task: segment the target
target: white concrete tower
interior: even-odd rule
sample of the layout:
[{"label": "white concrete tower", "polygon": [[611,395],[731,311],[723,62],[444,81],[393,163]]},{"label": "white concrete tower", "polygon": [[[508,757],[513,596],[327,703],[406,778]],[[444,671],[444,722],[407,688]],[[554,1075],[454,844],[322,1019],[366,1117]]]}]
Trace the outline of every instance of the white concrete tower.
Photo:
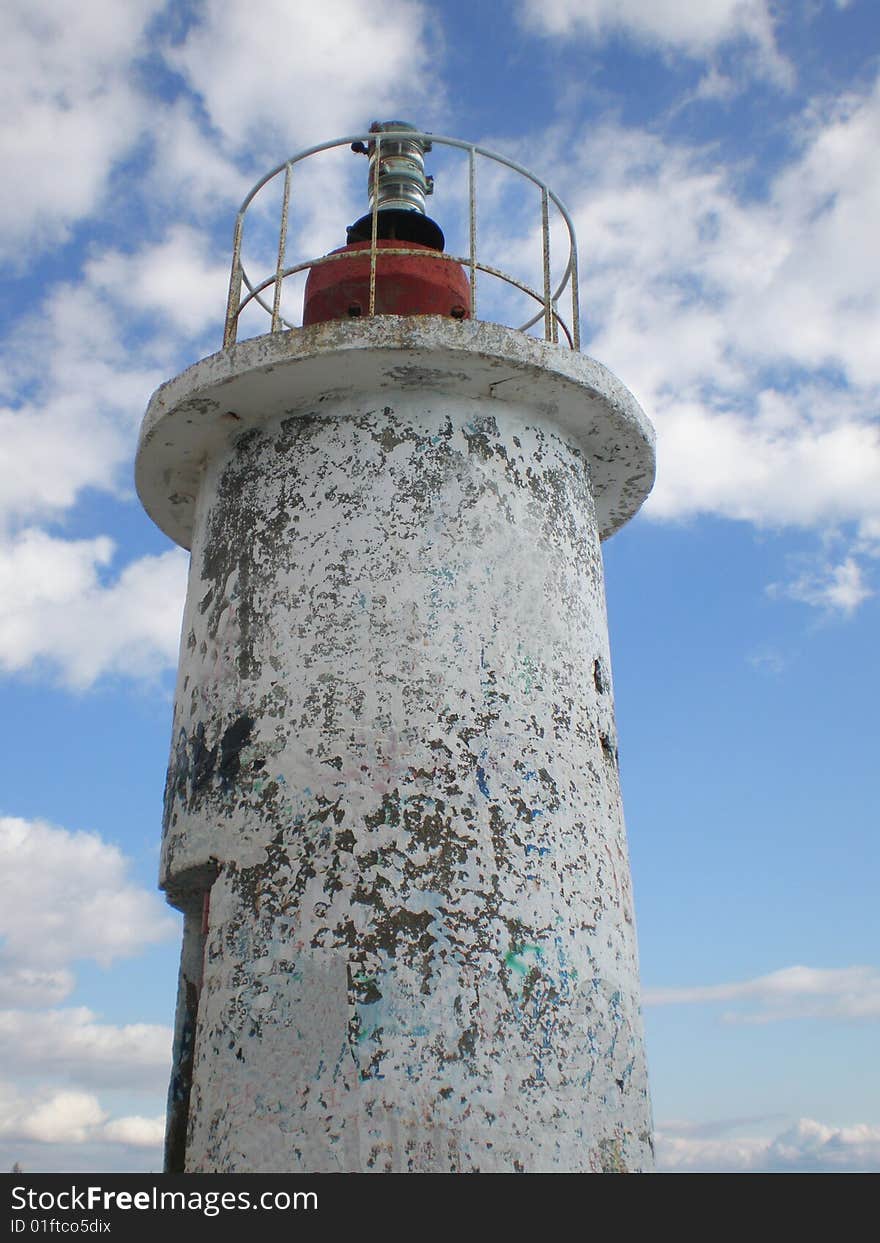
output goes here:
[{"label": "white concrete tower", "polygon": [[[631,395],[611,373],[578,351],[576,256],[570,220],[555,195],[527,170],[476,147],[391,122],[292,158],[264,179],[244,204],[237,223],[225,346],[158,389],[145,416],[136,466],[139,495],[156,524],[192,553],[167,781],[161,884],[185,918],[167,1148],[169,1171],[619,1171],[650,1169],[652,1146],[628,860],[620,794],[600,542],[635,514],[653,484],[653,430]],[[372,210],[349,231],[349,246],[319,260],[287,264],[287,234],[300,161],[353,143],[368,156]],[[476,169],[488,159],[535,185],[538,289],[483,262],[477,248]],[[432,142],[465,159],[470,188],[469,253],[448,256],[440,229],[424,215],[424,156]],[[240,261],[248,207],[269,182],[283,185],[277,268],[263,281],[250,280]],[[495,277],[539,303],[536,318],[517,329],[479,320],[475,299]],[[282,285],[308,269],[304,328],[283,316]],[[271,332],[236,343],[240,311],[265,306]],[[568,232],[558,288],[551,285],[550,238],[554,219]],[[567,323],[557,310],[561,296],[572,297]]]}]

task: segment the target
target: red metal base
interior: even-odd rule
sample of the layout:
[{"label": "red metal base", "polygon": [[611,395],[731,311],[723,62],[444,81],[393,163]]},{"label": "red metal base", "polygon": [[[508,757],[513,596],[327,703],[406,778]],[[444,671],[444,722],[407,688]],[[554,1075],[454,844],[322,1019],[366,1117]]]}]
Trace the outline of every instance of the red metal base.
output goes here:
[{"label": "red metal base", "polygon": [[[442,315],[462,319],[470,317],[470,287],[465,271],[459,263],[447,259],[405,255],[377,257],[375,295],[375,313],[401,315]],[[333,254],[366,251],[365,257],[332,261],[311,269],[306,282],[303,325],[369,314],[370,262],[369,255],[370,241],[359,241],[341,248]],[[403,243],[392,239],[377,239],[377,249],[384,249],[404,246],[425,251],[427,255],[438,254],[429,247],[410,242]]]}]

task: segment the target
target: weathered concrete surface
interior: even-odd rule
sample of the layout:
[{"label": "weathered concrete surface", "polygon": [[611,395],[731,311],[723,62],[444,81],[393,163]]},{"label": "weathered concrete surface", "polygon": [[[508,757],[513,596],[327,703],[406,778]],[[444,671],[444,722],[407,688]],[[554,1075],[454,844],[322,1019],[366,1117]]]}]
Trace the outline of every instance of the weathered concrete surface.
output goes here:
[{"label": "weathered concrete surface", "polygon": [[[234,409],[244,426],[202,452],[167,790],[162,882],[172,899],[197,911],[197,894],[213,883],[189,1097],[186,1168],[195,1171],[453,1170],[508,1171],[644,1169],[651,1165],[651,1141],[628,864],[620,798],[601,559],[588,461],[579,435],[548,409],[552,373],[538,399],[474,395],[463,349],[447,382],[437,355],[423,352],[417,368],[411,344],[395,375],[372,391],[326,390],[309,410],[298,400],[298,363],[279,400],[293,409]],[[141,484],[155,484],[156,437],[188,439],[193,370],[159,392],[148,413]],[[205,405],[204,427],[214,427],[219,407]],[[192,979],[193,949],[184,949],[186,984]],[[386,354],[378,368],[387,380],[396,365]],[[180,510],[153,493],[155,511]],[[597,400],[588,386],[580,395],[587,410]],[[473,370],[490,365],[477,349]]]},{"label": "weathered concrete surface", "polygon": [[327,402],[415,390],[529,405],[535,417],[545,418],[566,433],[591,463],[593,491],[600,537],[606,538],[635,514],[649,493],[654,481],[654,430],[633,397],[609,370],[593,359],[496,324],[479,321],[453,321],[440,316],[386,316],[330,322],[251,339],[206,358],[160,387],[151,400],[142,426],[136,466],[137,491],[151,518],[176,542],[189,549],[203,466],[246,430],[277,414],[321,413]]}]

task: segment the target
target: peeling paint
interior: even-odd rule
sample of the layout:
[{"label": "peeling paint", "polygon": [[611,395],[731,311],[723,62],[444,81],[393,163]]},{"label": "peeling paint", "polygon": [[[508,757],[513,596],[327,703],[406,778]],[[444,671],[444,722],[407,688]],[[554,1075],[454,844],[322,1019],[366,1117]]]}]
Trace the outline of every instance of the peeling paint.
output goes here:
[{"label": "peeling paint", "polygon": [[206,464],[193,520],[191,568],[165,805],[162,881],[173,898],[204,868],[215,868],[193,1055],[185,1163],[188,1171],[578,1171],[651,1168],[650,1116],[638,995],[637,955],[617,766],[602,569],[590,464],[577,437],[527,401],[461,395],[459,355],[446,393],[434,366],[398,362],[398,385],[358,400],[332,393],[319,410],[273,414],[218,446]]}]

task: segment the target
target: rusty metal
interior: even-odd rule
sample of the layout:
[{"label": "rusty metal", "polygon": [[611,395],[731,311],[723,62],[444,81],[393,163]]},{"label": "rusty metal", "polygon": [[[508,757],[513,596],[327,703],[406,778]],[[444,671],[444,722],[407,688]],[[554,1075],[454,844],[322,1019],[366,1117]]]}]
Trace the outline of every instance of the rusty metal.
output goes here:
[{"label": "rusty metal", "polygon": [[371,205],[371,237],[370,260],[369,306],[368,314],[372,317],[375,313],[375,299],[377,251],[379,197],[379,182],[381,163],[380,148],[381,140],[377,134],[373,144],[373,154],[374,162],[372,166],[373,176],[373,191]]},{"label": "rusty metal", "polygon": [[477,299],[476,295],[477,247],[476,190],[475,149],[472,145],[468,150],[469,186],[469,228],[471,303],[471,317],[476,318]]},{"label": "rusty metal", "polygon": [[572,347],[575,351],[580,351],[580,318],[577,247],[573,245],[571,254],[569,267],[570,273],[571,300],[572,310],[572,334],[569,339]]},{"label": "rusty metal", "polygon": [[[377,244],[377,254],[384,256],[416,256],[434,262],[443,262],[466,266],[469,262],[468,258],[444,253],[432,252],[410,247],[390,247],[379,250]],[[284,269],[281,277],[286,278],[300,272],[332,262],[349,261],[354,257],[361,257],[363,252],[340,250],[314,259],[310,259]],[[477,261],[476,269],[513,286],[544,305],[541,293],[518,279],[492,266]],[[263,291],[275,283],[274,273],[252,289],[241,302],[242,311],[252,300],[268,311],[269,309],[259,296]],[[536,322],[545,315],[542,308],[531,322]],[[564,328],[566,335],[570,336],[568,330]]]},{"label": "rusty metal", "polygon": [[[400,141],[423,143],[426,151],[434,144],[465,151],[468,161],[469,254],[460,257],[434,250],[432,261],[460,263],[469,270],[471,290],[471,316],[476,319],[476,295],[477,273],[483,273],[525,293],[539,304],[540,310],[523,324],[511,325],[526,333],[543,319],[544,339],[557,344],[561,332],[573,350],[580,349],[580,326],[576,234],[571,216],[557,195],[534,173],[510,159],[469,142],[407,129],[401,132]],[[375,282],[376,278],[380,171],[383,145],[398,134],[395,130],[374,131],[364,134],[352,135],[313,146],[289,158],[258,181],[241,205],[236,221],[233,240],[233,256],[223,346],[228,349],[237,340],[237,324],[242,311],[253,302],[267,312],[273,332],[300,326],[280,315],[280,287],[284,280],[295,274],[327,262],[346,260],[344,251],[284,266],[291,170],[300,161],[326,151],[347,146],[370,151],[376,155],[371,167],[373,185],[370,216],[370,254],[371,270],[369,315],[376,314]],[[476,157],[499,164],[533,183],[541,193],[541,219],[543,287],[540,291],[499,268],[480,261],[477,245]],[[274,274],[254,284],[242,266],[241,256],[245,215],[257,194],[272,180],[283,173],[287,187],[282,206],[282,231],[285,240],[279,239],[279,257]],[[568,255],[559,283],[553,290],[550,263],[550,205],[559,213],[568,235]],[[567,326],[557,310],[560,299],[566,294],[571,307],[571,328]],[[382,250],[382,255],[425,255],[425,251],[404,246]],[[274,286],[271,305],[261,296],[270,285]],[[243,286],[248,292],[242,297]]]},{"label": "rusty metal", "polygon": [[[393,240],[378,238],[375,244],[378,248],[374,314],[415,315],[437,315],[467,318],[470,310],[470,287],[464,266],[448,260],[440,265],[433,260],[435,252],[423,244],[408,243],[419,248],[417,252],[401,255],[395,253],[399,248]],[[351,306],[360,306],[362,315],[369,303],[371,242],[367,240],[348,244],[344,249],[350,257],[349,262],[324,265],[316,264],[309,269],[303,299],[302,326],[334,319],[345,319],[357,314]]]},{"label": "rusty metal", "polygon": [[291,167],[288,163],[285,169],[278,251],[277,257],[271,332],[278,332],[281,326],[280,309],[284,262],[287,236],[291,177]]},{"label": "rusty metal", "polygon": [[543,274],[543,302],[546,340],[554,340],[553,311],[553,298],[551,291],[550,250],[549,207],[548,191],[546,186],[542,186],[541,198],[542,204],[542,252]]},{"label": "rusty metal", "polygon": [[241,245],[243,233],[244,212],[240,211],[235,224],[233,243],[233,253],[224,332],[224,350],[235,344],[237,337],[238,318],[242,309],[241,288],[244,274],[241,263]]}]

